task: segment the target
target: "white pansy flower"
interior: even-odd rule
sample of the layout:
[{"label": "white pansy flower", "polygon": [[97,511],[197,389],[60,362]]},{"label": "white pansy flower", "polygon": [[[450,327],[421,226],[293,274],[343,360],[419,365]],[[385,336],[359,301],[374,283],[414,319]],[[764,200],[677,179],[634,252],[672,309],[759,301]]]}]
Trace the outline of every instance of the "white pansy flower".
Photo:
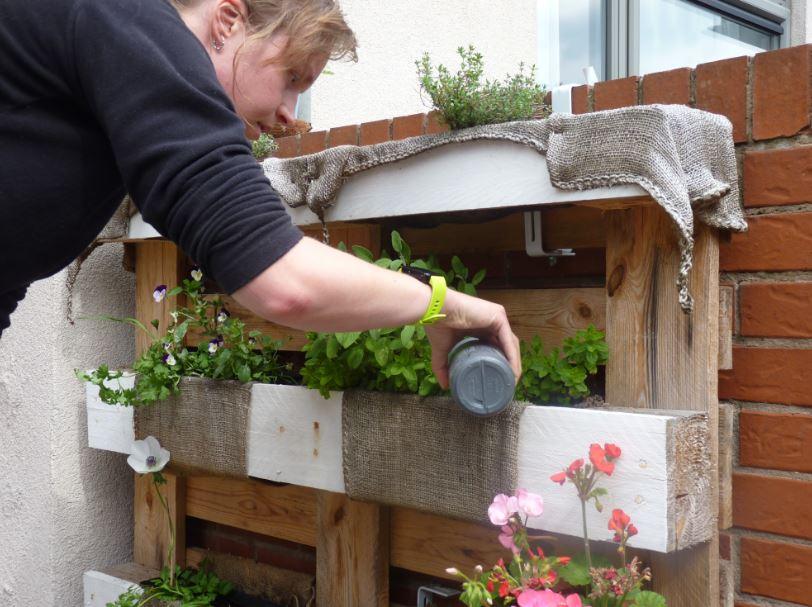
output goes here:
[{"label": "white pansy flower", "polygon": [[202,279],[203,275],[202,271],[198,268],[196,268],[191,271],[191,275],[192,279],[196,281],[200,281]]},{"label": "white pansy flower", "polygon": [[131,454],[126,461],[137,473],[144,474],[159,472],[166,466],[170,459],[170,455],[169,451],[163,448],[155,437],[149,435],[146,439],[134,441],[131,448]]}]

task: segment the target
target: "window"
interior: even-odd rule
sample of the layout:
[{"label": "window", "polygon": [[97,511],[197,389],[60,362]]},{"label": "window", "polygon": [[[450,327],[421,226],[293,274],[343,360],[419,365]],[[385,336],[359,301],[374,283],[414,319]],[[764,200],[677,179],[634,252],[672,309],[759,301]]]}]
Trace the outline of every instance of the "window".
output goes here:
[{"label": "window", "polygon": [[593,66],[599,81],[683,67],[692,67],[701,63],[779,48],[788,44],[789,9],[771,0],[538,0],[539,38],[539,77],[548,87],[563,83],[585,83],[583,68]]}]

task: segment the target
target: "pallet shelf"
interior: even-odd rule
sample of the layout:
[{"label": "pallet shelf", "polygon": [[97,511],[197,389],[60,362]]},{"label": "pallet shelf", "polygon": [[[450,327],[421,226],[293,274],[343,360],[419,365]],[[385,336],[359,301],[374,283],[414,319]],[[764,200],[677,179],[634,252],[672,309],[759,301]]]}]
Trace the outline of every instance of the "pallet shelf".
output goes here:
[{"label": "pallet shelf", "polygon": [[[672,482],[658,477],[664,498],[653,511],[664,517],[658,532],[637,538],[655,572],[654,589],[666,596],[670,607],[711,607],[717,604],[719,577],[717,519],[718,406],[716,389],[719,349],[718,235],[712,230],[699,227],[690,287],[695,298],[695,313],[685,316],[678,306],[675,282],[679,257],[674,228],[663,211],[635,185],[566,193],[550,185],[543,156],[513,143],[481,142],[441,148],[397,164],[375,168],[350,179],[326,217],[329,222],[372,221],[395,225],[402,217],[432,213],[465,215],[476,210],[514,211],[533,207],[558,220],[544,227],[549,246],[586,246],[606,249],[606,289],[524,291],[510,306],[518,331],[546,330],[552,343],[574,330],[586,309],[594,322],[605,325],[611,356],[606,372],[606,402],[639,410],[631,412],[556,410],[575,429],[568,436],[567,458],[575,458],[591,440],[610,440],[621,433],[621,418],[629,433],[622,441],[630,460],[685,469],[693,456],[676,456],[673,428],[687,419],[703,418],[707,432],[692,453],[703,452],[707,504],[698,506],[685,479]],[[353,502],[340,492],[340,443],[333,441],[320,467],[300,456],[309,445],[278,442],[273,426],[313,423],[308,415],[322,415],[321,429],[338,429],[335,403],[288,395],[283,399],[269,396],[258,431],[251,457],[252,474],[302,485],[274,486],[259,480],[230,480],[206,477],[177,478],[179,513],[317,546],[318,607],[360,607],[388,605],[387,565],[442,577],[449,565],[465,567],[490,563],[502,554],[490,526],[452,520],[406,509]],[[152,303],[151,294],[155,284],[176,284],[186,271],[176,247],[139,228],[136,217],[127,240],[136,251],[136,315],[142,320],[168,322],[168,305]],[[434,237],[449,251],[523,250],[517,214],[491,220],[493,229],[476,225],[444,225],[431,234],[409,228],[406,235],[415,251],[429,249]],[[123,452],[132,429],[112,412],[91,404],[91,443]],[[557,531],[573,532],[554,497],[567,493],[551,483],[532,485],[565,463],[563,453],[524,473],[520,481],[541,490],[549,506],[545,517],[557,516]],[[704,541],[686,549],[669,530],[688,510]],[[302,208],[289,211],[298,225],[317,225],[317,216]],[[149,515],[144,500],[136,504],[136,530]],[[601,435],[588,433],[581,414],[593,416]],[[640,496],[618,476],[617,495]],[[522,420],[522,432],[527,445],[536,433]],[[161,543],[154,528],[138,541]],[[564,295],[587,304],[565,304],[557,322]],[[631,420],[648,429],[631,432]],[[252,322],[277,330],[247,313]],[[511,296],[509,292],[494,292],[495,298]]]}]

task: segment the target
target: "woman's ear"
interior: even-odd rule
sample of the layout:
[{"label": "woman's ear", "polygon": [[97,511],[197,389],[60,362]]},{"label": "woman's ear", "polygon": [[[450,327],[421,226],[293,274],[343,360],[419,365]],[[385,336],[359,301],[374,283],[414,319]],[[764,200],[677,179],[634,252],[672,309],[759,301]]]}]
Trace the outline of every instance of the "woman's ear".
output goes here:
[{"label": "woman's ear", "polygon": [[246,8],[242,0],[218,0],[212,17],[211,28],[212,43],[215,48],[220,47],[225,44],[226,40],[236,34],[245,34],[247,14]]}]

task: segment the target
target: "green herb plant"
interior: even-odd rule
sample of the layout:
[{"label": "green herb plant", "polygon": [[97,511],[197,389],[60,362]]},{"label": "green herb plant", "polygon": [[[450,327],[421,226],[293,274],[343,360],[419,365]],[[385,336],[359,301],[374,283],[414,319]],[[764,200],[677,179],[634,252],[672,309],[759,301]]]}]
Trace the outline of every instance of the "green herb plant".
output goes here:
[{"label": "green herb plant", "polygon": [[[374,391],[416,393],[422,396],[436,395],[443,392],[431,370],[431,350],[424,328],[418,324],[404,327],[345,333],[308,333],[308,343],[303,347],[307,357],[301,372],[305,386],[318,390],[327,399],[331,390],[343,390],[356,387]],[[597,373],[598,367],[606,363],[608,351],[603,333],[591,326],[565,341],[561,353],[557,348],[545,354],[540,338],[521,343],[523,374],[516,391],[516,399],[542,404],[553,402],[566,403],[586,397],[590,393],[586,382],[588,377]],[[353,246],[352,251],[358,258],[395,271],[406,263],[444,276],[449,286],[467,294],[476,295],[476,287],[485,279],[485,269],[472,273],[457,256],[452,257],[450,269],[443,269],[434,255],[421,259],[412,259],[410,247],[397,231],[392,231],[391,242],[396,255],[391,258],[385,250],[377,261],[370,251],[361,246]]]},{"label": "green herb plant", "polygon": [[[179,384],[182,377],[191,376],[219,379],[289,384],[293,382],[290,365],[283,365],[278,358],[279,343],[257,331],[246,332],[244,322],[230,315],[220,297],[205,297],[201,271],[193,269],[192,276],[167,293],[164,284],[157,287],[153,295],[157,302],[166,297],[185,296],[186,304],[171,312],[171,321],[165,335],[158,334],[159,321],[153,320],[149,328],[135,318],[103,318],[133,325],[151,338],[151,346],[134,362],[133,371],[137,377],[134,388],[123,388],[118,380],[125,374],[121,371],[112,371],[105,364],[88,373],[77,371],[78,378],[98,386],[101,400],[106,403],[133,406],[145,405],[165,399],[179,392]],[[184,338],[190,331],[201,334],[201,344],[197,349],[184,346]]]},{"label": "green herb plant", "polygon": [[479,125],[508,122],[546,116],[550,112],[544,101],[547,89],[536,82],[534,65],[526,72],[524,64],[519,64],[518,73],[506,76],[501,82],[484,79],[484,63],[482,55],[472,45],[467,48],[459,47],[457,51],[461,59],[461,66],[455,74],[442,64],[434,68],[429,53],[424,53],[423,58],[415,62],[421,89],[430,98],[433,108],[440,112],[443,121],[453,130]]},{"label": "green herb plant", "polygon": [[269,156],[278,149],[278,143],[277,145],[274,138],[271,134],[263,132],[260,135],[258,139],[252,142],[252,154],[257,161],[261,161]]},{"label": "green herb plant", "polygon": [[170,580],[169,569],[165,566],[158,577],[142,583],[141,587],[133,586],[119,596],[115,602],[107,602],[106,607],[144,607],[154,605],[153,601],[160,601],[171,604],[177,604],[183,607],[206,607],[213,606],[215,600],[219,597],[228,595],[233,589],[233,585],[229,582],[220,580],[215,574],[204,570],[191,568],[183,569],[176,565],[174,580]]}]

